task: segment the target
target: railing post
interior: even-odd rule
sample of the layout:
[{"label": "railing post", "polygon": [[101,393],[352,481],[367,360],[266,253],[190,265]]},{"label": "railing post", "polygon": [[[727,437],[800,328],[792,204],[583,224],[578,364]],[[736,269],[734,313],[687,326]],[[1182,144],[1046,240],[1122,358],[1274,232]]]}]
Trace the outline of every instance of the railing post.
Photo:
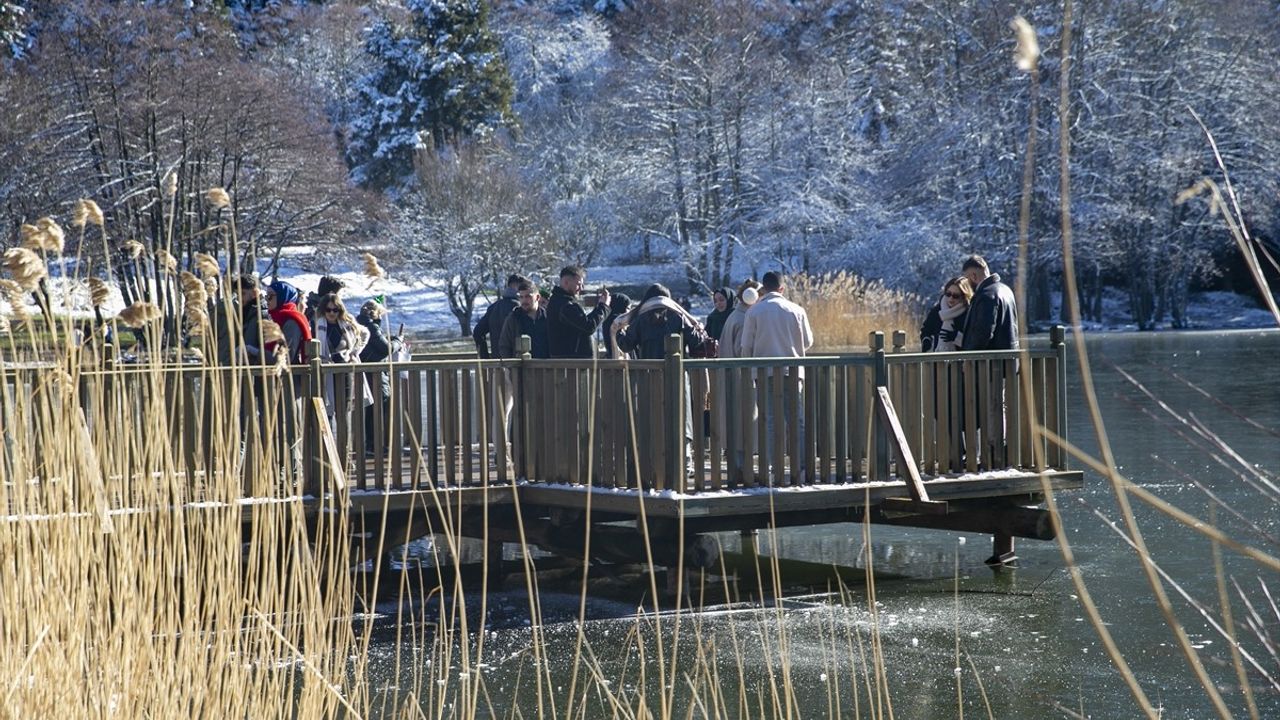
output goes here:
[{"label": "railing post", "polygon": [[531,358],[531,338],[527,335],[522,335],[517,338],[516,347],[519,363],[517,370],[516,390],[513,394],[513,412],[514,424],[512,430],[512,452],[518,475],[526,480],[531,480],[528,466],[529,428],[526,412],[526,364]]},{"label": "railing post", "polygon": [[[874,455],[870,468],[871,480],[881,481],[889,478],[889,448],[888,437],[883,427],[876,427],[874,433]],[[870,345],[874,363],[873,381],[876,387],[888,387],[889,383],[888,369],[885,352],[885,337],[883,332],[877,331],[870,334]],[[876,417],[873,412],[870,419],[871,423],[876,423]]]},{"label": "railing post", "polygon": [[318,425],[320,418],[316,417],[316,410],[323,407],[323,376],[321,366],[321,349],[319,340],[313,339],[307,342],[305,351],[309,367],[309,384],[307,398],[303,401],[302,418],[299,429],[303,434],[303,451],[305,455],[303,484],[304,492],[314,493],[319,498],[323,487],[322,481],[323,467],[321,448],[319,442],[319,429]]},{"label": "railing post", "polygon": [[[1066,363],[1065,327],[1061,325],[1053,325],[1050,331],[1050,340],[1051,346],[1055,352],[1057,381],[1056,386],[1057,434],[1064,440],[1068,438],[1067,430],[1066,381],[1067,377]],[[1068,455],[1061,446],[1056,446],[1053,455],[1053,466],[1058,469],[1063,470],[1068,469]]]},{"label": "railing post", "polygon": [[672,334],[665,339],[665,364],[664,369],[667,416],[664,441],[668,475],[672,489],[683,493],[686,489],[685,460],[684,386],[682,356],[682,339],[680,335]]},{"label": "railing post", "polygon": [[906,332],[902,330],[894,330],[892,337],[893,353],[901,353],[906,350],[907,336]]}]

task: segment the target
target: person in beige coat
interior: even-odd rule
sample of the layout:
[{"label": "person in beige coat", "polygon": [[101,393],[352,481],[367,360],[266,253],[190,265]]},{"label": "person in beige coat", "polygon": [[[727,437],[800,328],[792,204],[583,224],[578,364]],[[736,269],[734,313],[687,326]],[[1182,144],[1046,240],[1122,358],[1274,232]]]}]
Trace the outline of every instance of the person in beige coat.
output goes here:
[{"label": "person in beige coat", "polygon": [[[762,279],[763,296],[746,314],[741,343],[741,356],[761,358],[803,358],[814,341],[806,310],[784,296],[785,288],[782,273],[767,272]],[[761,372],[767,387],[766,397],[770,399],[764,409],[767,437],[777,437],[774,430],[780,430],[788,440],[798,439],[798,446],[788,451],[792,456],[789,468],[783,458],[772,456],[773,447],[760,448],[761,459],[767,458],[767,466],[771,467],[770,478],[778,477],[789,469],[791,483],[802,482],[805,472],[804,453],[797,451],[805,446],[804,407],[804,381],[803,368],[796,368],[799,393],[783,392],[782,408],[775,407],[773,384],[781,382],[792,371],[782,368]],[[762,473],[766,464],[762,461]],[[783,424],[778,426],[779,418]]]},{"label": "person in beige coat", "polygon": [[[723,374],[717,373],[712,376],[712,395],[713,431],[725,440],[726,456],[731,462],[731,467],[737,470],[737,480],[744,482],[753,479],[754,473],[743,466],[754,454],[756,441],[753,429],[758,418],[754,400],[754,389],[748,378],[745,388],[733,373]],[[758,301],[760,282],[749,278],[737,288],[737,303],[724,324],[719,341],[719,358],[729,359],[741,357],[741,339],[747,311]]]}]

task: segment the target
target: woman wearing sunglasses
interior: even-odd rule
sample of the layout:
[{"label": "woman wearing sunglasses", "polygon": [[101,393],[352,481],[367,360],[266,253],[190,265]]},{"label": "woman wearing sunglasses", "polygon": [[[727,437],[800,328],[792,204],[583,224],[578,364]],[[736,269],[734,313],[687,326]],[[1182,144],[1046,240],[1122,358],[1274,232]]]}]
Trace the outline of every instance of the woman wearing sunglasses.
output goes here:
[{"label": "woman wearing sunglasses", "polygon": [[961,346],[966,314],[973,296],[972,286],[965,276],[956,276],[948,281],[937,303],[931,308],[921,329],[921,347],[923,352],[946,351],[955,351]]},{"label": "woman wearing sunglasses", "polygon": [[[347,311],[342,301],[336,293],[327,293],[321,297],[318,303],[315,324],[315,338],[319,343],[321,361],[325,363],[349,363],[357,361],[360,353],[369,337],[369,331],[357,324]],[[363,374],[359,373],[354,385],[349,382],[349,378],[339,378],[343,381],[341,390],[349,400],[353,397],[352,387],[360,387],[362,404],[367,406],[373,404],[373,398]],[[324,387],[326,406],[332,415],[334,411],[335,385],[335,375],[326,373]]]}]

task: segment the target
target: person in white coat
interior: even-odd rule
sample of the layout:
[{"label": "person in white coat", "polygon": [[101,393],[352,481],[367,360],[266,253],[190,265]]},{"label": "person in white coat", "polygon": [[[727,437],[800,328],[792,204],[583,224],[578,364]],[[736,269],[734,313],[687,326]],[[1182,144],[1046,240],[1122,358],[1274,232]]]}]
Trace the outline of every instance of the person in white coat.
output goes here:
[{"label": "person in white coat", "polygon": [[[758,417],[754,400],[755,390],[748,379],[745,387],[739,387],[740,383],[734,373],[715,373],[712,377],[713,432],[719,432],[724,441],[731,469],[736,471],[736,480],[745,483],[754,478],[754,473],[743,465],[755,454],[756,433],[751,430]],[[737,303],[725,322],[720,336],[719,357],[725,359],[741,358],[741,340],[747,312],[759,299],[760,282],[749,278],[737,288]],[[749,423],[744,423],[743,416],[749,417]]]},{"label": "person in white coat", "polygon": [[[804,358],[814,339],[806,310],[784,297],[785,287],[781,273],[767,272],[762,279],[762,297],[745,315],[740,352],[745,357],[768,358]],[[782,392],[783,408],[775,408],[773,383],[782,381],[792,370],[779,368],[765,372],[767,402],[764,409],[767,437],[774,438],[776,428],[784,432],[791,457],[790,478],[792,483],[805,482],[805,454],[801,449],[805,447],[804,406],[804,368],[796,367],[798,393]],[[760,454],[771,468],[770,479],[783,475],[787,462],[782,457],[773,457],[773,447],[760,448]],[[775,427],[780,411],[785,427]],[[799,442],[792,448],[792,439]]]}]

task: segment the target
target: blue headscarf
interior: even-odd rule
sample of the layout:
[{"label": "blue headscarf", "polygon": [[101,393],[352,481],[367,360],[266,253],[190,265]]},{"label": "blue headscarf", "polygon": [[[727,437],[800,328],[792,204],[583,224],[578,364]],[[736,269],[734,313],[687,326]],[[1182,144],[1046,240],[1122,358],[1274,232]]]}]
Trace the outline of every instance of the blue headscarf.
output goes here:
[{"label": "blue headscarf", "polygon": [[294,303],[296,307],[301,298],[301,293],[296,287],[289,283],[281,280],[276,280],[268,286],[269,290],[274,294],[281,305],[288,303]]}]

